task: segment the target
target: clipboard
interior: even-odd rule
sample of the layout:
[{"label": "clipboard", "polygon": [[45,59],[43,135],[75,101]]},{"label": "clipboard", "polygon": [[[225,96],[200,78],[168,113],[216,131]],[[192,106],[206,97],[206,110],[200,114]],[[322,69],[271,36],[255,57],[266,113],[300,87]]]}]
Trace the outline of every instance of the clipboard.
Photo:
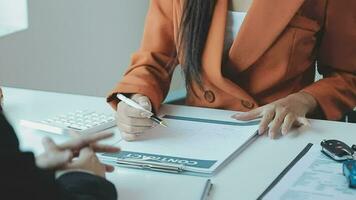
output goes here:
[{"label": "clipboard", "polygon": [[168,128],[158,127],[144,133],[147,138],[142,141],[136,142],[127,142],[122,140],[117,144],[124,150],[115,154],[106,153],[99,155],[101,161],[119,166],[147,170],[171,173],[180,174],[188,174],[202,176],[210,176],[216,173],[232,159],[239,154],[258,138],[258,134],[256,130],[258,129],[259,121],[246,122],[228,121],[209,119],[205,119],[182,116],[165,115],[161,117],[168,123]]}]

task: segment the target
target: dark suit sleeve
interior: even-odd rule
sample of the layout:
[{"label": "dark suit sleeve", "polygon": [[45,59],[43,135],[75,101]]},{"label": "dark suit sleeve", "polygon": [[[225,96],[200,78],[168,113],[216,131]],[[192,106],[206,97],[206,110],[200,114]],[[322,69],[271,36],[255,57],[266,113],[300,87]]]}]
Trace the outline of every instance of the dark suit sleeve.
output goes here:
[{"label": "dark suit sleeve", "polygon": [[47,199],[56,200],[58,199],[58,195],[54,172],[50,170],[42,170],[38,169],[35,163],[35,159],[33,153],[27,153],[19,151],[19,142],[13,129],[6,120],[2,113],[0,111],[0,158],[1,162],[0,167],[0,183],[1,195],[4,197],[11,197],[11,199],[30,199],[43,200]]},{"label": "dark suit sleeve", "polygon": [[45,170],[39,169],[36,165],[34,156],[32,153],[22,152],[19,149],[19,142],[13,129],[6,120],[2,113],[0,111],[0,158],[1,162],[0,167],[0,189],[2,197],[8,197],[15,200],[19,199],[34,200],[80,200],[84,199],[89,200],[113,200],[117,198],[116,191],[114,187],[111,183],[100,177],[85,173],[80,173],[78,172],[65,174],[57,180],[55,178],[55,172],[52,170]]},{"label": "dark suit sleeve", "polygon": [[57,181],[60,189],[61,189],[62,199],[71,200],[117,200],[117,194],[114,185],[103,178],[86,173],[80,172],[72,172],[67,174],[62,175]]}]

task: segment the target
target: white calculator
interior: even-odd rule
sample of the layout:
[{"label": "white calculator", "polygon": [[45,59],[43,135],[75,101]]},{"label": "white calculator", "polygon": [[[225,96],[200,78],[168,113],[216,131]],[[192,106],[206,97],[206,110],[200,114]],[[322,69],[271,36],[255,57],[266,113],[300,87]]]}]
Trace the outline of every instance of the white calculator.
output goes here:
[{"label": "white calculator", "polygon": [[25,127],[57,134],[72,134],[70,133],[88,134],[102,131],[115,126],[116,122],[114,114],[106,114],[100,113],[93,111],[84,110],[84,111],[81,110],[74,112],[63,115],[56,116],[52,118],[37,121],[25,120],[21,120],[20,124]]}]

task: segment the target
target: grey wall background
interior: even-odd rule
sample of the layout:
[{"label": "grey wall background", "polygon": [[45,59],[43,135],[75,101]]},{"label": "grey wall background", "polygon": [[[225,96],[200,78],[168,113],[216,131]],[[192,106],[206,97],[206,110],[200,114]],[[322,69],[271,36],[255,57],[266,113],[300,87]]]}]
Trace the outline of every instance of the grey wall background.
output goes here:
[{"label": "grey wall background", "polygon": [[[139,48],[149,0],[33,0],[29,0],[29,29],[0,39],[0,85],[15,87],[98,96],[105,96],[121,78],[129,63],[131,54]],[[181,75],[177,71],[171,89],[175,91],[183,88]]]}]

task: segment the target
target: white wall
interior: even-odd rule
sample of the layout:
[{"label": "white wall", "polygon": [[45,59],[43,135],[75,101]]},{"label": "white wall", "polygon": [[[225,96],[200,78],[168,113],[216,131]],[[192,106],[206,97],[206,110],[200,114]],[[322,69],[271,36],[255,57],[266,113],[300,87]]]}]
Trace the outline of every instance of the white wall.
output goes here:
[{"label": "white wall", "polygon": [[[114,86],[121,77],[129,63],[131,54],[138,48],[141,40],[144,22],[149,0],[29,0],[29,29],[25,31],[0,39],[0,85],[53,91],[101,96],[105,96]],[[182,86],[179,75],[174,82],[173,90]]]}]

